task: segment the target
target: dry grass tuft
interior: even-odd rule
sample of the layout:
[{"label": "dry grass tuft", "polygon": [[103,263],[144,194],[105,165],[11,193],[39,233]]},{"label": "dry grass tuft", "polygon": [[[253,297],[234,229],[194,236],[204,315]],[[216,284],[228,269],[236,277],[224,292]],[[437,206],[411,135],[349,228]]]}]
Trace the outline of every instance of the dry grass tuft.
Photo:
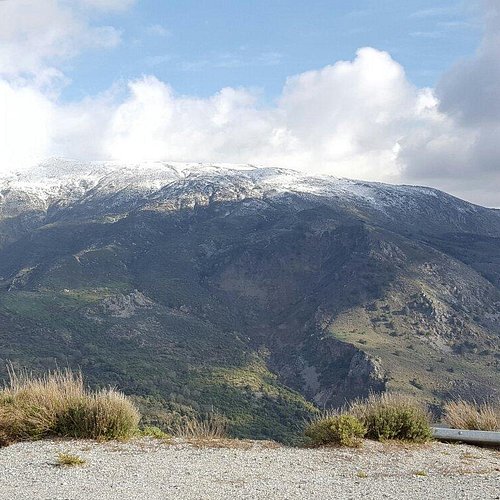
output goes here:
[{"label": "dry grass tuft", "polygon": [[474,402],[470,402],[460,399],[459,400],[451,401],[445,404],[444,409],[444,421],[453,428],[460,429],[491,431],[500,431],[500,406],[495,406],[489,403],[478,404]]},{"label": "dry grass tuft", "polygon": [[186,440],[187,442],[197,448],[210,448],[231,449],[248,450],[254,448],[254,443],[250,440],[243,440],[227,438],[212,438],[208,439],[202,438],[191,438]]},{"label": "dry grass tuft", "polygon": [[428,475],[426,471],[422,470],[418,470],[414,472],[415,476],[424,477],[426,477]]},{"label": "dry grass tuft", "polygon": [[77,466],[81,466],[86,464],[86,461],[80,457],[79,456],[66,453],[60,453],[57,460],[56,464],[59,466],[73,467]]},{"label": "dry grass tuft", "polygon": [[121,439],[131,437],[136,431],[140,416],[136,408],[124,394],[112,389],[92,391],[85,386],[81,373],[75,373],[69,370],[51,372],[41,377],[34,377],[27,372],[17,373],[10,369],[10,381],[7,387],[0,391],[0,445],[18,441],[38,439],[51,436],[98,439]]},{"label": "dry grass tuft", "polygon": [[220,440],[228,438],[228,422],[224,417],[216,413],[210,413],[204,418],[183,418],[181,422],[174,426],[171,430],[172,435],[175,437],[182,438],[188,440]]}]

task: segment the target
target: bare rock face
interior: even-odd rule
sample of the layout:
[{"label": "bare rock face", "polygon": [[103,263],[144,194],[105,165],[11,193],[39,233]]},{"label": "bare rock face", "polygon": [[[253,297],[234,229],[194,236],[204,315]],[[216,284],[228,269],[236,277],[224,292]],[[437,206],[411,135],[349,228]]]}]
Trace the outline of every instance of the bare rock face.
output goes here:
[{"label": "bare rock face", "polygon": [[[371,393],[377,393],[385,391],[387,379],[387,373],[383,368],[381,361],[362,351],[351,349],[353,353],[351,357],[344,377],[340,380],[336,381],[332,380],[330,385],[325,385],[320,383],[316,367],[309,367],[303,373],[306,384],[304,387],[305,392],[314,393],[313,398],[314,402],[320,407],[336,407],[341,406],[347,401],[351,399],[362,398],[367,396]],[[305,377],[312,374],[314,377],[314,385]],[[343,356],[350,356],[346,352]]]},{"label": "bare rock face", "polygon": [[108,314],[114,317],[121,318],[130,318],[139,310],[153,308],[154,302],[149,299],[142,293],[137,290],[135,290],[129,294],[125,295],[122,294],[107,298],[102,301],[102,310],[104,314]]},{"label": "bare rock face", "polygon": [[368,384],[374,386],[379,386],[378,389],[382,391],[385,385],[386,374],[382,367],[381,360],[377,359],[362,351],[358,351],[353,357],[350,363],[346,384],[348,386],[353,385],[364,385]]}]

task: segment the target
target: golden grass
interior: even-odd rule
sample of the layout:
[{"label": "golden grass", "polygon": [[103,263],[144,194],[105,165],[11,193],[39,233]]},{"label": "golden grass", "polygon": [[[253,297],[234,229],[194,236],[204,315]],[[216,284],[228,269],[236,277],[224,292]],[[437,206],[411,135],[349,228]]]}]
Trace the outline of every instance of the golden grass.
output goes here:
[{"label": "golden grass", "polygon": [[17,441],[37,439],[52,436],[99,439],[117,439],[131,437],[136,431],[140,416],[136,408],[124,394],[112,389],[92,391],[85,386],[82,374],[67,370],[50,372],[40,377],[35,377],[27,372],[16,373],[11,368],[9,385],[0,391],[0,445]]},{"label": "golden grass", "polygon": [[213,448],[230,449],[234,449],[247,450],[253,448],[254,444],[251,440],[243,440],[227,438],[189,438],[185,440],[190,444],[197,448]]},{"label": "golden grass", "polygon": [[60,466],[72,467],[85,465],[86,461],[80,457],[79,456],[66,453],[60,453],[58,456],[56,464]]},{"label": "golden grass", "polygon": [[190,418],[183,418],[181,422],[175,425],[171,430],[172,435],[175,437],[182,438],[188,440],[220,440],[228,437],[228,424],[226,419],[220,415],[215,413],[211,413],[203,418],[198,417]]},{"label": "golden grass", "polygon": [[500,431],[500,405],[494,405],[490,403],[485,403],[479,404],[460,399],[448,402],[444,406],[444,421],[453,428],[460,429],[491,431]]}]

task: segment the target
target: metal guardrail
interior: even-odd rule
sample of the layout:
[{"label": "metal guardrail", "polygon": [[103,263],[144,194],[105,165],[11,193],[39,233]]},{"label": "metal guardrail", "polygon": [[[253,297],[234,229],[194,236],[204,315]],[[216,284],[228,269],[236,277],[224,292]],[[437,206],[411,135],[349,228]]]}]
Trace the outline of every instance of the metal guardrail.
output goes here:
[{"label": "metal guardrail", "polygon": [[495,445],[500,446],[500,432],[490,431],[464,430],[460,429],[444,428],[433,427],[432,432],[435,439],[446,441],[459,441],[467,443]]}]

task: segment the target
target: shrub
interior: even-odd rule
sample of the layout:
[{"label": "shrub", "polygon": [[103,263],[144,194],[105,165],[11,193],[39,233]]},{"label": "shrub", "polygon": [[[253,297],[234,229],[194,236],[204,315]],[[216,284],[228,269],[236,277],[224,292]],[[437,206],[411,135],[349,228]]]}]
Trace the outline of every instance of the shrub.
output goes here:
[{"label": "shrub", "polygon": [[52,372],[42,377],[36,378],[26,373],[16,374],[10,371],[10,384],[0,392],[0,444],[8,444],[16,441],[37,439],[52,436],[98,439],[119,439],[131,437],[136,430],[140,417],[138,411],[126,396],[119,392],[111,389],[96,391],[91,391],[85,387],[81,373],[74,373],[69,370]]},{"label": "shrub", "polygon": [[500,430],[500,407],[487,403],[480,404],[468,402],[464,400],[461,399],[449,402],[444,405],[444,421],[453,428],[462,429],[492,431],[496,431]]},{"label": "shrub", "polygon": [[350,405],[348,412],[358,418],[365,426],[367,430],[366,436],[371,439],[380,440],[389,440],[393,439],[417,442],[426,442],[431,438],[430,419],[426,411],[411,399],[403,396],[385,393],[381,395],[372,394],[366,400],[359,400]]},{"label": "shrub", "polygon": [[361,440],[366,435],[366,429],[362,423],[355,417],[351,415],[343,414],[339,415],[327,415],[313,420],[307,427],[304,434],[311,440],[312,444],[317,446],[322,445],[336,445],[352,447],[360,446]]}]

